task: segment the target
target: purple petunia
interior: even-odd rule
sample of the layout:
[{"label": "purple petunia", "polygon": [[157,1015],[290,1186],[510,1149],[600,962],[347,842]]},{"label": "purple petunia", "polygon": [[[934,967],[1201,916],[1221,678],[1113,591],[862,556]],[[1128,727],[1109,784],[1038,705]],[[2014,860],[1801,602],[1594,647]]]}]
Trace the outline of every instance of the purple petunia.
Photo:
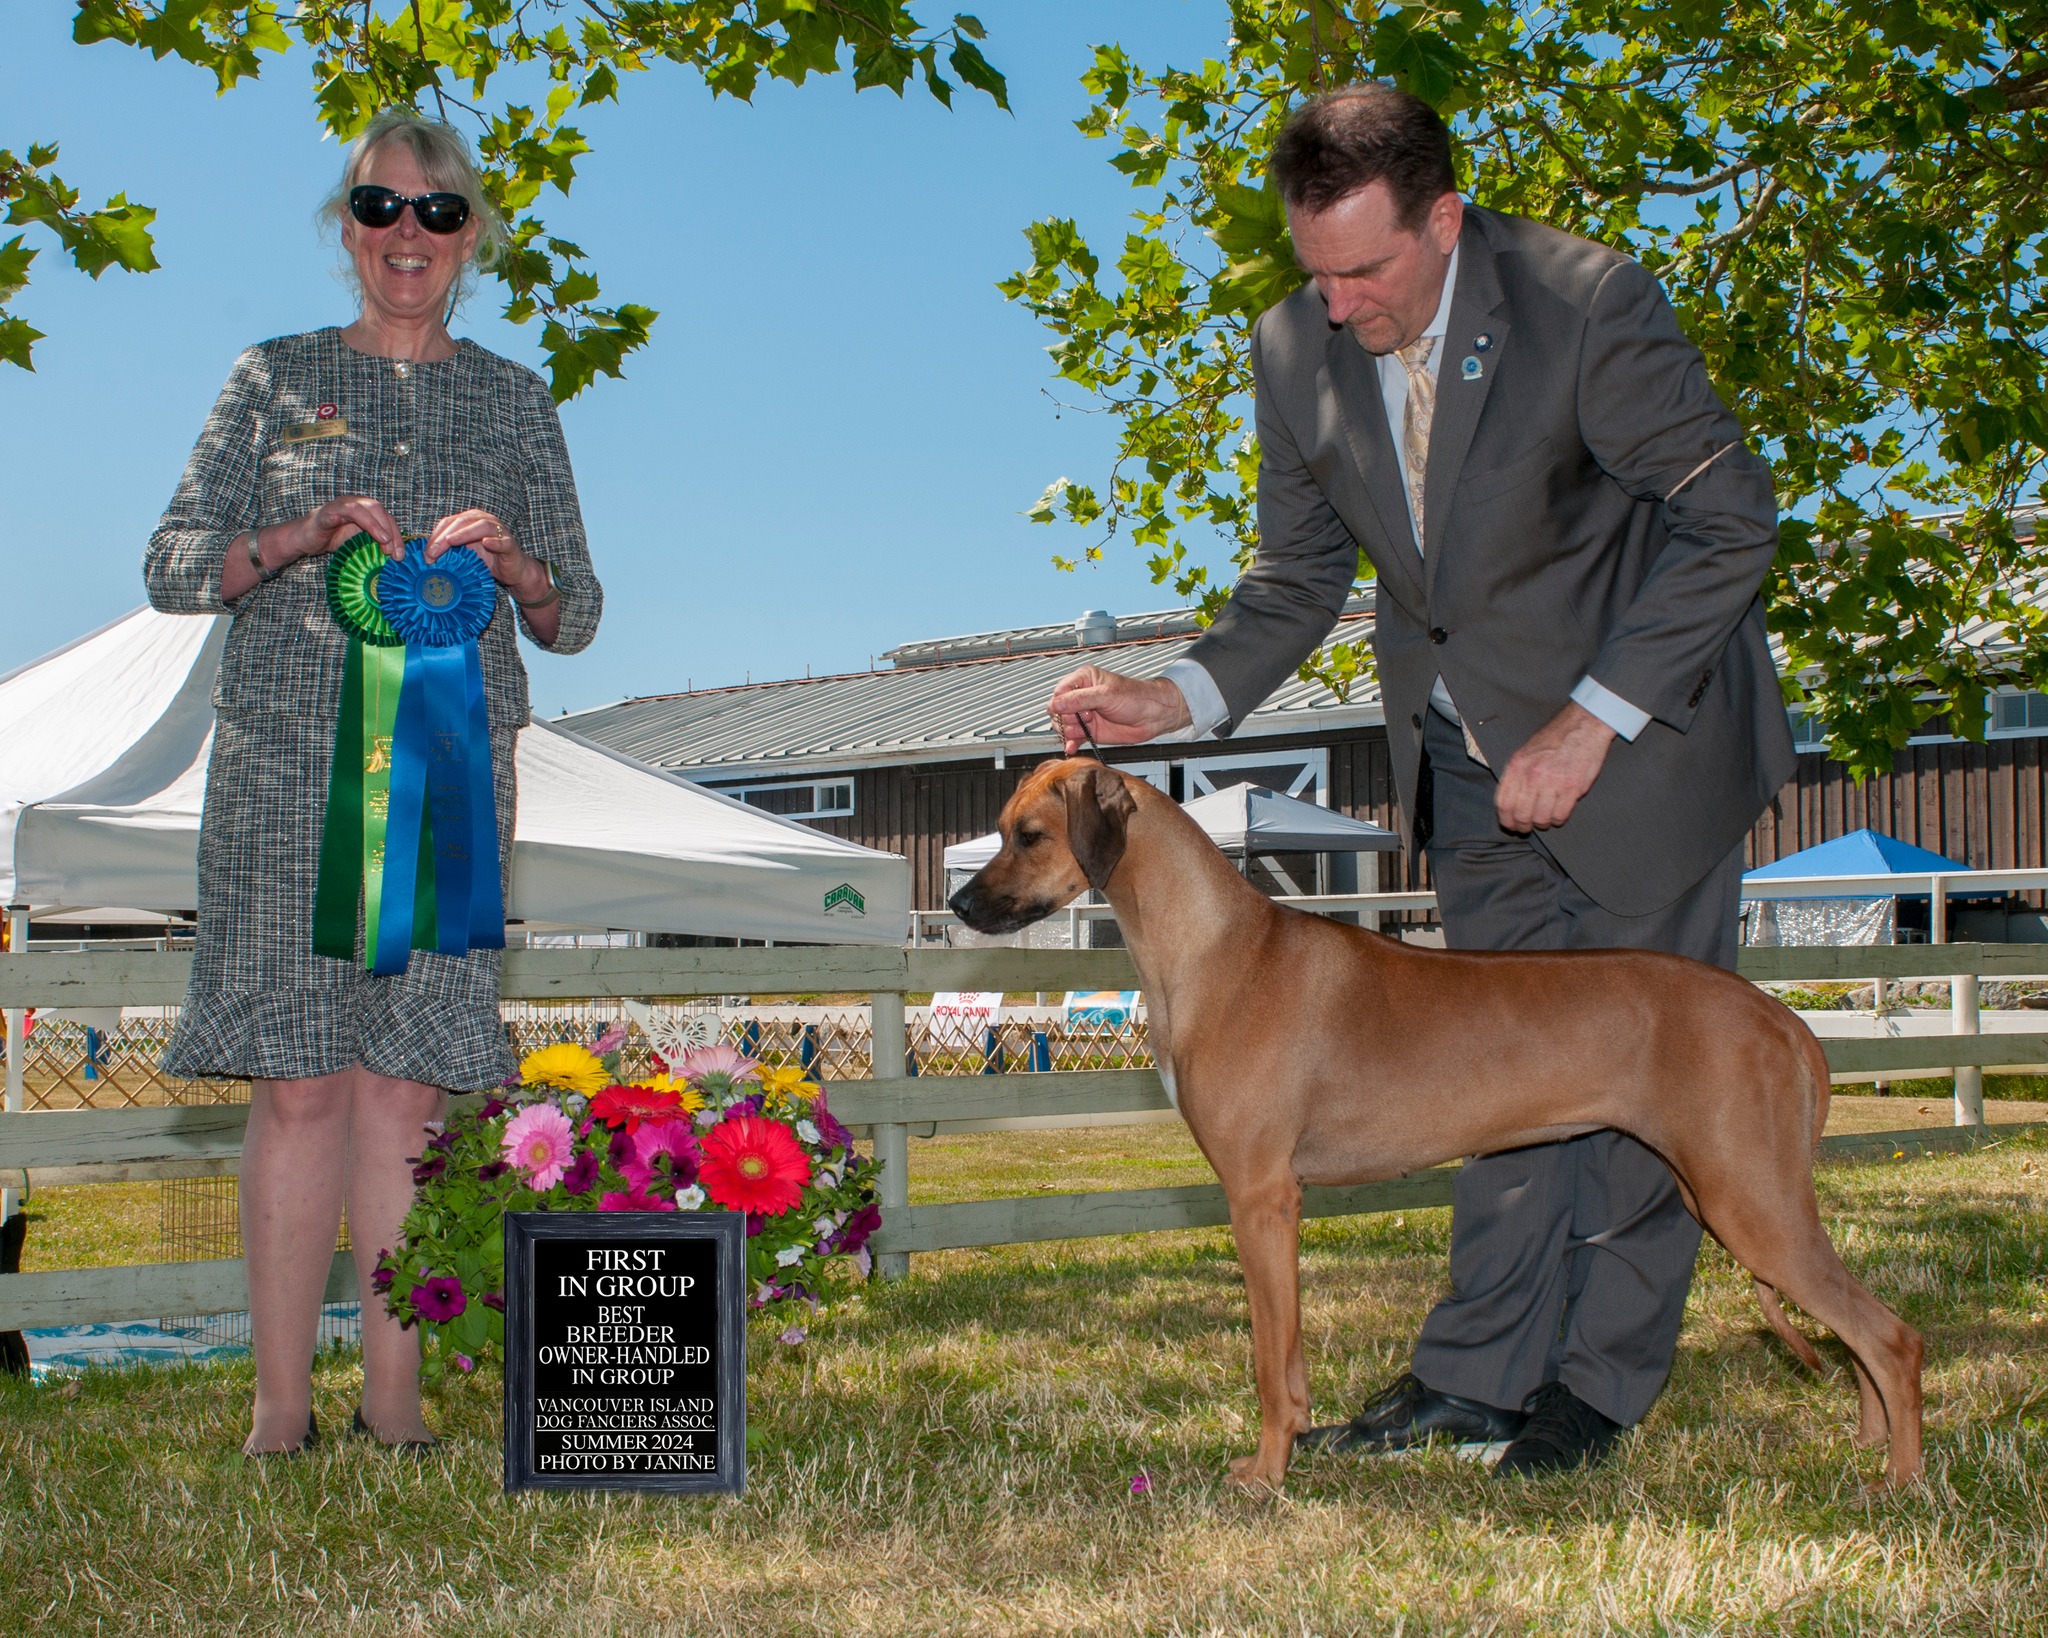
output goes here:
[{"label": "purple petunia", "polygon": [[854,1140],[851,1132],[831,1114],[827,1106],[826,1094],[822,1090],[810,1105],[809,1116],[819,1131],[821,1144],[827,1148],[841,1148],[852,1149]]},{"label": "purple petunia", "polygon": [[510,1169],[510,1163],[501,1159],[485,1163],[478,1168],[477,1175],[479,1181],[491,1181],[502,1175]]},{"label": "purple petunia", "polygon": [[565,1171],[561,1181],[562,1185],[569,1193],[578,1195],[586,1193],[597,1184],[602,1165],[595,1153],[586,1151],[578,1154]]},{"label": "purple petunia", "polygon": [[[380,1294],[388,1292],[393,1284],[394,1271],[389,1268],[380,1266],[373,1271],[371,1278],[372,1291]],[[389,1256],[388,1251],[379,1255]]]},{"label": "purple petunia", "polygon": [[467,1307],[467,1299],[458,1276],[439,1276],[426,1279],[414,1288],[412,1296],[414,1310],[420,1318],[435,1323],[445,1323],[458,1317]]},{"label": "purple petunia", "polygon": [[857,1209],[840,1228],[832,1240],[832,1249],[839,1252],[857,1253],[864,1247],[872,1234],[881,1225],[881,1212],[877,1205],[871,1202]]},{"label": "purple petunia", "polygon": [[492,1094],[480,1108],[478,1117],[480,1121],[493,1120],[505,1112],[509,1105]]},{"label": "purple petunia", "polygon": [[609,1159],[613,1169],[623,1173],[634,1164],[637,1150],[631,1134],[622,1129],[613,1133],[609,1148]]},{"label": "purple petunia", "polygon": [[447,1166],[447,1156],[443,1153],[436,1153],[421,1159],[412,1169],[412,1178],[416,1185],[422,1185],[442,1175]]},{"label": "purple petunia", "polygon": [[479,1296],[478,1301],[484,1306],[500,1312],[504,1311],[505,1301],[503,1294],[498,1292],[490,1292]]}]

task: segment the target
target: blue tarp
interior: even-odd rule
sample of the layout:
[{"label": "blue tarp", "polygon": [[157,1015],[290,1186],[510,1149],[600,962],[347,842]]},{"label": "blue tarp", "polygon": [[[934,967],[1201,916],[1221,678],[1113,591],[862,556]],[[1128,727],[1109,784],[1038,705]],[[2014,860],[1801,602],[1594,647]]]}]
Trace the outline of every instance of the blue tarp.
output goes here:
[{"label": "blue tarp", "polygon": [[[1744,883],[1766,882],[1772,879],[1841,876],[1919,875],[1937,872],[1967,872],[1973,867],[1867,828],[1847,834],[1744,873]],[[1926,891],[1898,896],[1927,898]],[[1950,898],[1970,896],[1951,893]]]}]

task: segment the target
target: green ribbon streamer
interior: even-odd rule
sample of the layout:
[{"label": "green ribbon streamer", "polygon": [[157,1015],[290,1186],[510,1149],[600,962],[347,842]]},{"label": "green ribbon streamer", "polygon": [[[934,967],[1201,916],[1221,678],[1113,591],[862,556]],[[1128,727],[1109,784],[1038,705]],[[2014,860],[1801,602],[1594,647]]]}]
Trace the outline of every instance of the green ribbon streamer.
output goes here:
[{"label": "green ribbon streamer", "polygon": [[[337,623],[349,634],[315,893],[314,953],[347,961],[355,958],[359,905],[368,929],[377,927],[383,881],[392,743],[404,668],[403,644],[374,601],[376,573],[384,560],[372,537],[361,533],[337,551],[328,568],[328,598]],[[438,944],[431,814],[422,819],[412,944],[430,950]],[[366,966],[373,956],[374,930],[364,948]]]}]

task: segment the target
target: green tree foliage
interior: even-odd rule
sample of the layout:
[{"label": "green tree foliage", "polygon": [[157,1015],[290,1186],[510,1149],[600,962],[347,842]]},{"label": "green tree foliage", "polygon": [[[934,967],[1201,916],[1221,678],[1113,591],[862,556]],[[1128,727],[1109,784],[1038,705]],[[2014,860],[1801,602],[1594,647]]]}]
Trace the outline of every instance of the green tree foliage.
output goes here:
[{"label": "green tree foliage", "polygon": [[[258,75],[264,57],[303,47],[310,55],[318,118],[338,140],[350,140],[386,107],[406,106],[474,127],[487,190],[512,227],[513,253],[496,271],[507,288],[506,316],[518,324],[540,318],[554,397],[566,402],[600,375],[619,376],[624,356],[645,343],[657,313],[636,303],[601,304],[601,286],[580,246],[548,233],[539,204],[546,189],[567,195],[589,144],[571,119],[577,109],[619,98],[627,77],[671,63],[696,73],[715,94],[748,99],[764,78],[794,83],[851,69],[856,87],[903,91],[915,81],[945,105],[962,85],[1007,106],[1005,81],[980,52],[984,28],[969,14],[928,30],[901,0],[399,0],[379,6],[374,0],[80,0],[73,35],[81,45],[110,40],[203,66],[224,93]],[[132,250],[114,231],[150,214],[117,199],[96,218],[67,217],[59,232],[88,231]],[[11,250],[0,250],[0,298],[27,275]],[[0,358],[35,337],[16,342],[0,320]],[[0,169],[0,199],[9,198],[10,173]]]},{"label": "green tree foliage", "polygon": [[[2048,10],[1987,0],[1506,0],[1375,4],[1373,0],[1235,0],[1224,53],[1191,69],[1147,69],[1106,45],[1082,80],[1094,103],[1079,128],[1116,146],[1111,161],[1145,197],[1111,270],[1066,219],[1029,227],[1032,264],[1000,287],[1051,327],[1056,369],[1119,423],[1118,462],[1101,486],[1056,481],[1030,515],[1077,524],[1148,548],[1154,577],[1214,606],[1228,590],[1198,555],[1220,536],[1240,571],[1255,549],[1256,450],[1248,432],[1250,322],[1299,283],[1282,210],[1264,181],[1264,157],[1288,107],[1305,94],[1369,78],[1395,80],[1442,109],[1459,137],[1462,180],[1473,200],[1626,248],[1659,276],[1722,392],[1774,466],[1786,524],[1766,600],[1803,694],[1831,726],[1835,751],[1866,771],[1882,766],[1941,699],[1959,734],[1981,735],[1987,690],[2004,682],[2048,686],[2048,548],[2015,537],[2007,509],[2039,497],[2048,438],[2042,350],[2047,272]],[[1338,645],[1312,668],[1345,687],[1369,657]],[[1940,530],[1913,521],[1935,510],[1960,514]]]},{"label": "green tree foliage", "polygon": [[[130,271],[145,272],[157,267],[149,226],[156,212],[117,195],[95,212],[79,209],[79,194],[52,171],[60,150],[53,143],[32,145],[22,157],[0,148],[0,199],[6,226],[39,225],[55,236],[78,268],[96,279],[108,266],[118,265]],[[31,267],[39,252],[22,233],[0,242],[0,361],[32,371],[32,347],[43,335],[7,307],[29,282]]]}]

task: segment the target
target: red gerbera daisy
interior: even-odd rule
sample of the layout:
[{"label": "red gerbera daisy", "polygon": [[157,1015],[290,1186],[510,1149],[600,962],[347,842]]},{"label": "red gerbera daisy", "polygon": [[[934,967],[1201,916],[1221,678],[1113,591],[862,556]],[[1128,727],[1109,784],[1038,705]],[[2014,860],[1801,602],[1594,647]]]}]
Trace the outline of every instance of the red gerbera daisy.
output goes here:
[{"label": "red gerbera daisy", "polygon": [[785,1124],[746,1115],[724,1120],[703,1139],[698,1181],[715,1201],[732,1210],[771,1216],[784,1214],[798,1203],[811,1176],[811,1161]]},{"label": "red gerbera daisy", "polygon": [[636,1131],[642,1122],[659,1122],[674,1119],[683,1108],[679,1093],[655,1088],[614,1084],[595,1094],[590,1100],[589,1113],[595,1119],[614,1129],[622,1128],[628,1132]]}]

